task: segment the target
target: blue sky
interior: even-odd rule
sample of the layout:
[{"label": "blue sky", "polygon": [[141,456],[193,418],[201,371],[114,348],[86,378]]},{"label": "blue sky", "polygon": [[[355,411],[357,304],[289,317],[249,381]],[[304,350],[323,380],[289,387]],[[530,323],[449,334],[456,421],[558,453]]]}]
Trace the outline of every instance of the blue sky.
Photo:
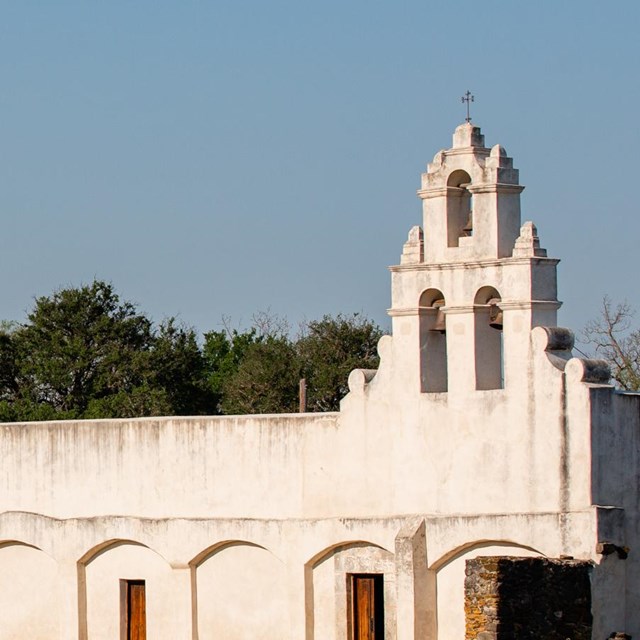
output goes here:
[{"label": "blue sky", "polygon": [[472,114],[490,146],[500,142],[514,159],[524,185],[523,220],[533,219],[550,255],[562,258],[559,273],[560,322],[577,330],[596,314],[604,293],[640,307],[636,262],[640,224],[637,185],[640,95],[640,3],[577,1],[498,2],[360,1],[201,0],[19,1],[0,1],[0,112],[1,318],[22,320],[36,295],[99,278],[112,281],[118,291],[156,319],[175,314],[202,331],[219,327],[223,316],[247,325],[255,311],[268,309],[295,322],[327,313],[361,311],[385,325],[389,296],[388,265],[397,263],[409,227],[420,223],[419,176],[438,149],[450,146],[452,130],[465,118],[460,96],[469,88],[476,96]]}]

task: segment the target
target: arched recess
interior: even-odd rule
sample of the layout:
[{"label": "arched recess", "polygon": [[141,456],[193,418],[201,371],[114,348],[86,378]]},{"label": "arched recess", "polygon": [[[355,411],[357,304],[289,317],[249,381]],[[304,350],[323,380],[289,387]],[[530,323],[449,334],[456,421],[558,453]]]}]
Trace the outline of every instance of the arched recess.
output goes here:
[{"label": "arched recess", "polygon": [[162,556],[146,545],[131,539],[113,539],[100,543],[84,554],[78,562],[79,606],[80,617],[79,624],[81,639],[108,640],[120,637],[121,632],[120,625],[125,605],[121,600],[121,586],[132,581],[144,581],[147,637],[179,637],[182,633],[182,615],[178,612],[188,600],[189,593],[176,593],[171,567]]},{"label": "arched recess", "polygon": [[255,543],[239,540],[221,542],[198,554],[191,563],[194,600],[194,614],[198,640],[243,640],[247,638],[286,638],[290,636],[286,568],[283,562],[267,549]]},{"label": "arched recess", "polygon": [[484,286],[477,291],[474,301],[474,350],[476,389],[481,390],[499,389],[504,387],[504,355],[502,322],[501,295],[493,286]]},{"label": "arched recess", "polygon": [[448,176],[447,183],[446,211],[447,229],[447,240],[449,248],[459,246],[460,238],[473,236],[472,194],[467,188],[471,183],[471,178],[467,172],[459,169],[454,171]]},{"label": "arched recess", "polygon": [[446,327],[446,316],[443,310],[446,304],[444,296],[440,290],[434,289],[427,289],[420,295],[419,303],[421,392],[447,392],[448,386]]},{"label": "arched recess", "polygon": [[381,575],[383,580],[383,595],[385,638],[389,640],[395,640],[396,630],[395,560],[394,554],[378,544],[362,540],[339,542],[314,555],[305,565],[305,597],[306,631],[305,640],[337,640],[347,637],[350,613],[348,605],[350,584],[349,577],[354,574],[374,574]]},{"label": "arched recess", "polygon": [[464,585],[466,561],[481,556],[506,556],[531,557],[544,555],[534,548],[511,541],[497,540],[483,540],[468,543],[449,553],[432,565],[432,569],[436,571],[437,599],[438,640],[448,640],[452,638],[465,638],[465,618]]},{"label": "arched recess", "polygon": [[17,640],[59,637],[59,621],[58,617],[60,589],[58,583],[58,563],[39,548],[28,543],[12,540],[0,542],[0,610],[3,614],[0,623],[0,637],[4,640]]}]

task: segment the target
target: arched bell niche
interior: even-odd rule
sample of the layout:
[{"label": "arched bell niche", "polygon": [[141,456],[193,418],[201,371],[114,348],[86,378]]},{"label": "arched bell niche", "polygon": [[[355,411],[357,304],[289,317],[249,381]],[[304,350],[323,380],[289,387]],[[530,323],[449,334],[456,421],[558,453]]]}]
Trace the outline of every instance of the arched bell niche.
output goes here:
[{"label": "arched bell niche", "polygon": [[468,188],[471,183],[471,178],[466,171],[458,169],[454,171],[448,176],[447,185],[446,215],[447,219],[447,242],[449,247],[459,247],[461,237],[469,237],[473,235],[473,212],[472,195]]},{"label": "arched bell niche", "polygon": [[421,392],[447,392],[448,386],[446,328],[445,299],[443,293],[437,289],[427,289],[421,295],[419,300]]},{"label": "arched bell niche", "polygon": [[484,286],[477,291],[474,301],[474,332],[476,389],[481,390],[499,389],[504,387],[503,316],[500,293],[493,286]]}]

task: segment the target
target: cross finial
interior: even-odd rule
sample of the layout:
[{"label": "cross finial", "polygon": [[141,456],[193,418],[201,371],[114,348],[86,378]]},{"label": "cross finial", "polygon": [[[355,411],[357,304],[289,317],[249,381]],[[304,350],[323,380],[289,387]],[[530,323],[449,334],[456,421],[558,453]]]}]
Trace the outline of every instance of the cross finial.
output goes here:
[{"label": "cross finial", "polygon": [[467,91],[461,99],[462,103],[466,102],[466,106],[467,114],[465,121],[469,124],[471,122],[470,111],[470,103],[474,101],[474,97],[468,89]]}]

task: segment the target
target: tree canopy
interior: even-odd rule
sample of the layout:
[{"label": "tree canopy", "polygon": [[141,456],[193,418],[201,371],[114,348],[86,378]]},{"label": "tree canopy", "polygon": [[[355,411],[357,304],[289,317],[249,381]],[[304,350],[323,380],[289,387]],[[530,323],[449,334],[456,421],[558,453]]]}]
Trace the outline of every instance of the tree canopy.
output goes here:
[{"label": "tree canopy", "polygon": [[179,325],[172,318],[155,328],[150,320],[130,302],[121,301],[110,283],[95,281],[90,285],[59,290],[52,295],[37,298],[26,323],[3,329],[0,338],[0,358],[2,365],[0,416],[5,420],[31,420],[61,418],[88,418],[156,415],[166,413],[182,413],[186,405],[205,408],[207,390],[199,379],[204,365],[194,331]]},{"label": "tree canopy", "polygon": [[378,362],[376,344],[383,331],[374,323],[358,314],[330,316],[303,324],[297,337],[292,338],[286,322],[264,313],[257,315],[250,329],[225,328],[206,332],[201,340],[195,330],[170,317],[157,325],[131,302],[121,300],[111,284],[98,279],[89,285],[61,289],[48,296],[37,297],[24,323],[0,323],[0,421],[131,417],[157,415],[186,415],[297,412],[299,378],[307,378],[308,411],[329,411],[338,409],[340,399],[346,394],[348,373],[354,368],[375,368]]},{"label": "tree canopy", "polygon": [[377,344],[383,333],[379,327],[359,314],[349,315],[338,314],[335,318],[327,315],[320,320],[307,322],[303,329],[303,333],[296,345],[302,370],[307,382],[307,408],[312,411],[334,411],[339,409],[339,403],[348,391],[347,381],[350,372],[355,368],[376,369],[378,364]]}]

